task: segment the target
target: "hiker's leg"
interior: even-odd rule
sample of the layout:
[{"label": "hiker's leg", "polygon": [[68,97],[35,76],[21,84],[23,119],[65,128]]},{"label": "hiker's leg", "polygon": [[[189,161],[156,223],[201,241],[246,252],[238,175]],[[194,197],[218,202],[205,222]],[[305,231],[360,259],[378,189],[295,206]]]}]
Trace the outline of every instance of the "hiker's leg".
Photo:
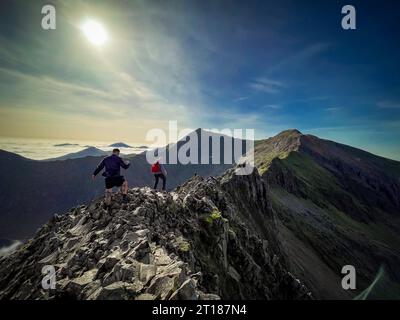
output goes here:
[{"label": "hiker's leg", "polygon": [[166,188],[166,177],[163,173],[163,175],[161,175],[161,177],[163,181],[163,185],[162,190],[165,190]]},{"label": "hiker's leg", "polygon": [[154,189],[157,189],[158,181],[159,181],[159,177],[156,173],[154,176],[155,180]]},{"label": "hiker's leg", "polygon": [[128,184],[127,180],[124,180],[124,181],[121,186],[122,198],[123,203],[127,203],[128,202],[127,198],[128,188]]},{"label": "hiker's leg", "polygon": [[105,196],[105,201],[106,205],[110,205],[111,204],[112,192],[112,188],[110,189],[106,189]]},{"label": "hiker's leg", "polygon": [[122,185],[121,187],[121,191],[123,195],[127,195],[128,191],[128,184],[127,180],[125,180]]}]

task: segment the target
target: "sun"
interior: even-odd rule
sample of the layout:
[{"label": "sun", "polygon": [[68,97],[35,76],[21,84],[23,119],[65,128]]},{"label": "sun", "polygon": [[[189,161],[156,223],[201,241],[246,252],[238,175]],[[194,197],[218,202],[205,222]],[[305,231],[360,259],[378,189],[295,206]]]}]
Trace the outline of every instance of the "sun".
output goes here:
[{"label": "sun", "polygon": [[93,20],[89,20],[82,25],[81,29],[88,40],[92,43],[97,46],[101,46],[105,44],[108,39],[108,35],[103,25]]}]

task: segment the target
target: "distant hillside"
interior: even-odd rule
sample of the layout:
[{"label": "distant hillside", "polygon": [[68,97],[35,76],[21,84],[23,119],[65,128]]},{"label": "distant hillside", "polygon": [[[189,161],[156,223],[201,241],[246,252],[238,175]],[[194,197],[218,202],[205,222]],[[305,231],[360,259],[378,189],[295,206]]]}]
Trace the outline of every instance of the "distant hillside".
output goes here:
[{"label": "distant hillside", "polygon": [[73,146],[77,146],[80,144],[72,143],[63,143],[59,144],[54,144],[54,147],[64,147]]},{"label": "distant hillside", "polygon": [[259,141],[255,145],[256,165],[270,188],[273,207],[277,215],[281,231],[280,238],[284,245],[292,270],[297,276],[306,279],[306,283],[319,298],[346,298],[350,293],[343,290],[340,285],[341,269],[346,264],[354,265],[358,273],[357,282],[360,288],[364,288],[371,283],[381,266],[385,268],[389,283],[376,294],[377,297],[395,297],[395,291],[400,298],[400,201],[400,162],[389,160],[355,148],[309,135],[303,135],[297,130],[288,130],[272,138]]},{"label": "distant hillside", "polygon": [[90,156],[95,157],[105,156],[106,155],[110,153],[92,146],[90,146],[80,151],[73,153],[71,153],[58,157],[44,160],[47,161],[62,160],[73,159],[82,158]]}]

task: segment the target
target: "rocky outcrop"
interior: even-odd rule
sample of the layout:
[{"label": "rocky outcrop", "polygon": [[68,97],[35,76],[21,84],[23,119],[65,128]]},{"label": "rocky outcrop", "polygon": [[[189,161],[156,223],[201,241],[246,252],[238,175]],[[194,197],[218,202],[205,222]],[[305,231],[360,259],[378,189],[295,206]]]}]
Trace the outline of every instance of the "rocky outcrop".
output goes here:
[{"label": "rocky outcrop", "polygon": [[276,185],[280,186],[289,192],[297,195],[305,197],[307,195],[302,191],[303,185],[302,181],[297,178],[289,169],[285,167],[284,162],[278,158],[274,158],[271,162],[269,169],[263,174],[263,178],[267,181],[269,185],[275,186]]},{"label": "rocky outcrop", "polygon": [[[62,215],[56,215],[38,231],[35,237],[10,256],[0,260],[0,299],[135,299],[139,300],[160,299],[308,299],[313,296],[302,283],[287,271],[275,234],[274,216],[268,198],[268,188],[255,170],[250,176],[236,176],[232,168],[219,178],[202,178],[197,176],[170,193],[154,191],[148,188],[134,188],[129,190],[128,203],[122,205],[118,194],[114,196],[112,209],[104,210],[102,198],[86,206],[77,207]],[[42,288],[42,266],[55,266],[56,288],[46,290]]]}]

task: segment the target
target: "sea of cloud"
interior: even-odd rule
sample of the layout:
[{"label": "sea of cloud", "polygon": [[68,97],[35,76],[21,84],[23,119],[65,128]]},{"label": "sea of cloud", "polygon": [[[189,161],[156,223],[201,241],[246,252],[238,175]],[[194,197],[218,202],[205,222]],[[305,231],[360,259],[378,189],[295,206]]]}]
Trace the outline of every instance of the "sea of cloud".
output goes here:
[{"label": "sea of cloud", "polygon": [[0,249],[0,257],[6,256],[14,252],[22,242],[18,240],[14,240],[16,241],[10,241],[10,243],[9,245],[1,246]]},{"label": "sea of cloud", "polygon": [[[16,138],[0,137],[0,149],[3,150],[18,154],[29,159],[40,160],[55,158],[80,151],[81,151],[89,147],[95,147],[104,151],[110,151],[114,148],[109,146],[117,141],[110,142],[92,141],[63,140],[43,139],[34,139]],[[147,147],[141,144],[130,143],[126,141],[122,141],[133,148],[119,148],[123,154],[136,154],[147,150]]]}]

